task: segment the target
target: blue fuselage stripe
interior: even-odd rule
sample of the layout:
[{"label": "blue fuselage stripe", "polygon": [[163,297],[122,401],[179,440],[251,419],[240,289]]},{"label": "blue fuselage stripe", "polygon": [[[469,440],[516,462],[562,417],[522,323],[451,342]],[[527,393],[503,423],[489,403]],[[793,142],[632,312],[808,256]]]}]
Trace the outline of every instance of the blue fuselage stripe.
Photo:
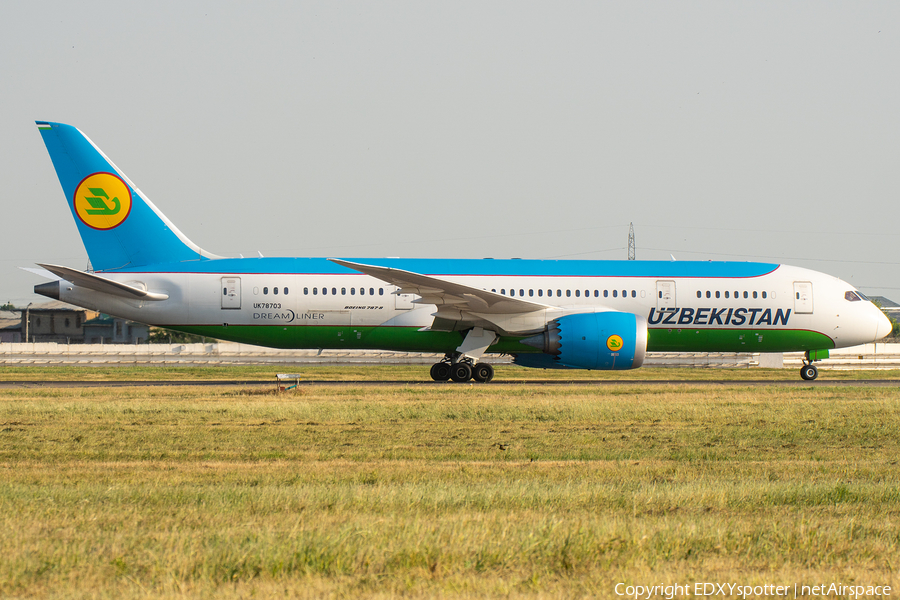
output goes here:
[{"label": "blue fuselage stripe", "polygon": [[[565,277],[648,277],[656,279],[681,278],[746,278],[759,277],[773,272],[780,265],[769,263],[695,261],[613,261],[557,260],[479,259],[364,259],[346,259],[358,263],[399,269],[432,276],[516,276]],[[274,258],[232,258],[149,265],[108,271],[112,273],[144,272],[248,274],[353,274],[357,272],[322,258]]]}]

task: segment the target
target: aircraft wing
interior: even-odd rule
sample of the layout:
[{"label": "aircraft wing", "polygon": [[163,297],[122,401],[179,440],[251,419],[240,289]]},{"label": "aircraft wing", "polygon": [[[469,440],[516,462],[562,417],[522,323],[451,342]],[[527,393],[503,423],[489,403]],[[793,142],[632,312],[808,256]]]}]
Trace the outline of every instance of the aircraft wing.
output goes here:
[{"label": "aircraft wing", "polygon": [[38,265],[55,275],[82,287],[109,294],[130,299],[160,301],[168,298],[167,294],[151,292],[93,274],[62,266],[45,264]]},{"label": "aircraft wing", "polygon": [[421,299],[414,301],[419,304],[432,304],[441,307],[450,307],[463,311],[485,315],[513,314],[532,313],[553,307],[546,305],[507,296],[462,284],[451,282],[435,277],[398,269],[351,262],[338,259],[327,259],[335,263],[366,274],[399,287],[398,294],[405,293],[420,295]]}]

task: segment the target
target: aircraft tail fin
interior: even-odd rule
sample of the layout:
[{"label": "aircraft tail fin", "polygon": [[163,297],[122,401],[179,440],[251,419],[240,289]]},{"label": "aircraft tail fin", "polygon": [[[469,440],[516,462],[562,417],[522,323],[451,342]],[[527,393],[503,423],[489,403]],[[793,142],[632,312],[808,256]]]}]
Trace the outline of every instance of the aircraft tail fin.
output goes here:
[{"label": "aircraft tail fin", "polygon": [[219,257],[205,252],[178,230],[165,216],[103,153],[86,135],[73,126],[57,123],[36,121],[50,156],[93,268],[97,271],[115,270],[119,268],[206,259]]}]

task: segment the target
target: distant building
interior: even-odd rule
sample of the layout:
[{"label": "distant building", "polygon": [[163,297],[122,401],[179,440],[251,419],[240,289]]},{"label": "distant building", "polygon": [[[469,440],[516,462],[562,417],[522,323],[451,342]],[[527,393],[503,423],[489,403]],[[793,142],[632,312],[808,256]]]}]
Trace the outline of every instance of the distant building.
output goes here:
[{"label": "distant building", "polygon": [[22,317],[20,311],[0,311],[0,343],[18,343],[22,341]]},{"label": "distant building", "polygon": [[21,342],[75,344],[87,343],[104,344],[139,344],[148,343],[149,326],[122,319],[113,317],[58,301],[52,301],[39,304],[32,304],[25,308],[12,311],[0,311],[0,343],[17,343]]},{"label": "distant building", "polygon": [[84,309],[59,301],[52,301],[39,304],[33,304],[26,308],[21,310],[21,330],[23,342],[45,343],[49,342],[62,343],[84,343],[84,333],[83,326],[86,321],[99,316],[98,312]]},{"label": "distant building", "polygon": [[84,342],[91,344],[142,344],[148,342],[149,332],[149,326],[104,314],[100,315],[84,322]]}]

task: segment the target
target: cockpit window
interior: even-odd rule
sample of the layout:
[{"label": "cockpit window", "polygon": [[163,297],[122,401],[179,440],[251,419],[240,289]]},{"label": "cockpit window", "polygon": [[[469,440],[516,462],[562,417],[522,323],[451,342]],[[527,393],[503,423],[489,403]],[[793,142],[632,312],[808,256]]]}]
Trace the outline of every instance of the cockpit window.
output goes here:
[{"label": "cockpit window", "polygon": [[850,302],[860,301],[861,299],[857,293],[853,291],[847,291],[844,296],[845,300],[852,301]]},{"label": "cockpit window", "polygon": [[862,293],[858,291],[856,293],[862,301],[870,301],[870,299]]}]

